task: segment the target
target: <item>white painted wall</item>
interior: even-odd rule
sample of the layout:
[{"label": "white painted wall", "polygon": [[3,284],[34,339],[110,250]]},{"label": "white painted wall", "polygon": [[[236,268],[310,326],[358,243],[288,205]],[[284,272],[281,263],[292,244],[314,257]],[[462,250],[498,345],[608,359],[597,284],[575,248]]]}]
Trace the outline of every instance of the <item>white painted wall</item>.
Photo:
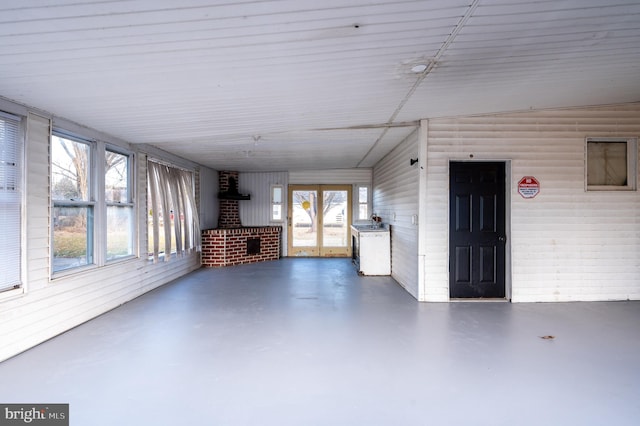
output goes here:
[{"label": "white painted wall", "polygon": [[414,132],[376,165],[373,171],[373,211],[382,217],[384,223],[390,224],[391,236],[392,277],[410,293],[415,297],[419,298],[418,265],[418,225],[416,220],[419,212],[419,179],[421,162],[410,166],[410,160],[418,158],[418,133]]},{"label": "white painted wall", "polygon": [[307,184],[356,184],[361,183],[366,184],[370,184],[372,176],[372,169],[368,168],[356,168],[352,169],[311,170],[289,171],[289,183],[302,185]]},{"label": "white painted wall", "polygon": [[[146,155],[141,152],[136,153],[138,222],[140,230],[138,244],[140,256],[133,259],[60,275],[52,279],[50,273],[50,226],[49,175],[49,148],[50,116],[39,112],[27,112],[26,131],[26,177],[25,198],[27,206],[24,218],[25,222],[26,237],[23,243],[25,253],[23,267],[24,287],[21,293],[0,293],[0,361],[6,359],[93,318],[153,289],[200,267],[199,254],[195,253],[166,263],[153,264],[147,260],[146,205]],[[122,146],[122,141],[108,141]]]},{"label": "white painted wall", "polygon": [[216,228],[218,224],[219,208],[219,202],[218,197],[219,187],[218,172],[201,166],[200,171],[200,218],[202,230]]},{"label": "white painted wall", "polygon": [[[250,200],[239,201],[239,209],[240,219],[243,226],[282,226],[281,243],[281,252],[282,256],[287,256],[287,232],[286,223],[288,172],[258,172],[254,173],[240,172],[238,176],[238,189],[240,193],[252,196]],[[271,222],[271,185],[283,185],[283,214],[285,218],[282,222]]]},{"label": "white painted wall", "polygon": [[[421,149],[426,157],[426,171],[421,183],[425,199],[421,213],[424,220],[423,262],[420,267],[425,277],[421,281],[421,301],[448,301],[448,169],[450,160],[486,160],[511,161],[510,194],[511,231],[508,237],[511,248],[511,292],[513,302],[619,300],[640,299],[640,191],[585,192],[585,137],[638,137],[640,133],[640,103],[613,106],[537,111],[469,117],[431,119],[422,123]],[[542,190],[534,199],[525,199],[517,193],[517,183],[524,175],[538,178]]]},{"label": "white painted wall", "polygon": [[284,197],[283,211],[286,212],[286,193],[288,182],[288,172],[258,172],[254,173],[240,172],[238,178],[238,188],[240,193],[250,195],[252,199],[244,201],[239,201],[239,210],[241,222],[244,226],[284,226],[285,222],[271,222],[271,185],[283,185]]}]

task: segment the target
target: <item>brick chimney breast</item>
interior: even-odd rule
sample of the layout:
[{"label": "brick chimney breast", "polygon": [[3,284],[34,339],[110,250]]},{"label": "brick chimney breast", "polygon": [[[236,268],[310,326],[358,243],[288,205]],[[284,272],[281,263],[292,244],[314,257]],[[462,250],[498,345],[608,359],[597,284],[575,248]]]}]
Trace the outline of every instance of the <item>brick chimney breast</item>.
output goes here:
[{"label": "brick chimney breast", "polygon": [[[241,228],[242,225],[239,214],[239,209],[238,200],[224,199],[219,199],[219,211],[218,228],[228,229]],[[219,187],[221,193],[238,193],[238,171],[221,171],[219,174]]]}]

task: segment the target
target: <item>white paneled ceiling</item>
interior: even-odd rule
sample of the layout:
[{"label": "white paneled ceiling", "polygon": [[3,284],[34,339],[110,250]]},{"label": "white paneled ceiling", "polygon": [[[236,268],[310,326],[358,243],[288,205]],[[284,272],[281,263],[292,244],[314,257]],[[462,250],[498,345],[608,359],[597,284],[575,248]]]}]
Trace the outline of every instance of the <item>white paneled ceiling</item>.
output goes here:
[{"label": "white paneled ceiling", "polygon": [[[0,96],[33,106],[133,143],[147,143],[213,168],[254,171],[370,167],[411,133],[422,118],[552,107],[590,105],[640,101],[640,0],[406,0],[278,0],[266,1],[178,0],[23,0],[19,2],[0,1]],[[428,67],[420,73],[410,71],[418,63]]]}]

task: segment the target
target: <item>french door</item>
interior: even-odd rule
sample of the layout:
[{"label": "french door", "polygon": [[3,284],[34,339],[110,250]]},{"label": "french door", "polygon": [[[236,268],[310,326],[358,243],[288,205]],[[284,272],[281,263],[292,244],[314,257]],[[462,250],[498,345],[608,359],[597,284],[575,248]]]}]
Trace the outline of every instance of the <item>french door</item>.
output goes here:
[{"label": "french door", "polygon": [[330,257],[351,257],[351,235],[350,231],[351,213],[351,185],[290,185],[288,195],[288,256]]}]

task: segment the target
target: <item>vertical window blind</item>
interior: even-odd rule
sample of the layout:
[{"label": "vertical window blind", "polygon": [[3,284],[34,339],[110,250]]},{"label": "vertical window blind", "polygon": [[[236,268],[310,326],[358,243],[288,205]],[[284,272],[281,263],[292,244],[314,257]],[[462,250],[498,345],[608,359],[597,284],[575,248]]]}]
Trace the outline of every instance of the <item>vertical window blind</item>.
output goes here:
[{"label": "vertical window blind", "polygon": [[200,251],[200,227],[194,193],[193,173],[188,171],[149,160],[148,165],[148,187],[150,202],[150,213],[152,225],[149,231],[152,235],[152,245],[150,252],[155,263],[159,260],[161,254],[164,253],[164,261],[169,261],[171,253],[175,252],[179,257],[193,250]]},{"label": "vertical window blind", "polygon": [[0,234],[3,238],[0,238],[0,291],[19,287],[21,283],[21,193],[21,174],[22,166],[21,161],[20,118],[0,112]]}]

